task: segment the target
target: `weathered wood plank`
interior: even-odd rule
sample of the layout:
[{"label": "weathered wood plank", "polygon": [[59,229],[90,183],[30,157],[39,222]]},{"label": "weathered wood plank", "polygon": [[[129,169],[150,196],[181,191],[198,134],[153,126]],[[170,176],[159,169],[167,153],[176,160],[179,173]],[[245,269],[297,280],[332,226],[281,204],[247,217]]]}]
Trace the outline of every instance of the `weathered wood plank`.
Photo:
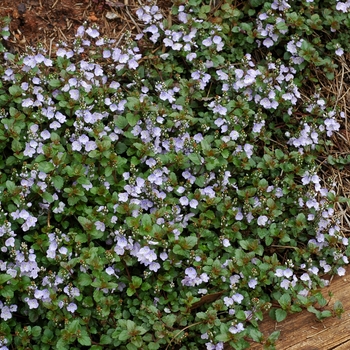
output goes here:
[{"label": "weathered wood plank", "polygon": [[[328,293],[332,291],[333,295],[328,307],[332,310],[334,302],[338,300],[342,302],[345,311],[341,319],[333,318],[326,319],[321,322],[312,314],[306,311],[288,316],[283,322],[277,323],[268,318],[264,320],[261,326],[261,331],[267,336],[275,330],[281,330],[280,337],[276,344],[276,350],[349,350],[350,346],[350,268],[348,268],[346,276],[340,277],[335,277],[327,288],[324,289],[323,293],[326,298],[329,298]],[[251,350],[259,350],[263,348],[261,344],[252,344]]]}]

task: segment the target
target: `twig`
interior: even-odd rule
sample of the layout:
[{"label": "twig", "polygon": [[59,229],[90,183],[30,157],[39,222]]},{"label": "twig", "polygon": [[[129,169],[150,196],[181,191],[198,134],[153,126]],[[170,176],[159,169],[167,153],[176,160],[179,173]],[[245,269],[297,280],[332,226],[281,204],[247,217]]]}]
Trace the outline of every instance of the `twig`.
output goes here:
[{"label": "twig", "polygon": [[175,338],[184,331],[189,328],[197,325],[202,323],[202,321],[198,322],[197,322],[186,327],[179,331],[170,341],[165,350],[168,350],[169,347]]},{"label": "twig", "polygon": [[138,29],[138,30],[140,34],[141,30],[137,23],[135,21],[133,17],[130,13],[128,7],[126,7],[126,12],[130,18],[132,22],[133,22],[137,29]]},{"label": "twig", "polygon": [[49,58],[51,58],[52,49],[52,45],[54,38],[52,38],[50,39],[49,54]]},{"label": "twig", "polygon": [[52,6],[50,7],[53,8],[54,8],[58,2],[60,0],[56,0]]},{"label": "twig", "polygon": [[68,41],[68,39],[67,38],[62,31],[61,28],[58,27],[58,29],[61,34],[64,38],[67,43]]}]

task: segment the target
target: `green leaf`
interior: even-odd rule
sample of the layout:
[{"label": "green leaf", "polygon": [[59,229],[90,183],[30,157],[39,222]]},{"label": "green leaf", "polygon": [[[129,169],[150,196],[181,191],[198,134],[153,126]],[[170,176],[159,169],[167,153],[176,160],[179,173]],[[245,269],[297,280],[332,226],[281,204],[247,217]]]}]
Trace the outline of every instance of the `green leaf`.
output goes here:
[{"label": "green leaf", "polygon": [[80,216],[78,217],[78,221],[86,231],[91,231],[94,227],[94,226],[91,220],[88,219],[84,217]]},{"label": "green leaf", "polygon": [[49,82],[48,82],[51,87],[55,87],[56,88],[61,86],[61,81],[58,79],[50,79]]},{"label": "green leaf", "polygon": [[243,249],[248,250],[250,249],[248,248],[252,242],[250,241],[252,240],[239,240],[239,244]]},{"label": "green leaf", "polygon": [[325,310],[321,312],[320,319],[323,320],[321,319],[332,317],[332,312],[329,310]]},{"label": "green leaf", "polygon": [[18,97],[22,95],[22,91],[23,92],[21,87],[17,85],[13,85],[9,87],[9,91],[12,96]]},{"label": "green leaf", "polygon": [[19,140],[15,139],[14,139],[11,144],[11,148],[13,152],[14,152],[16,156],[20,156],[18,155],[23,148],[21,142]]},{"label": "green leaf", "polygon": [[79,184],[84,185],[90,185],[91,183],[89,179],[85,177],[82,176],[78,178],[77,181]]},{"label": "green leaf", "polygon": [[[143,341],[141,336],[140,335],[132,337],[131,342],[132,343],[127,345],[128,350],[129,349],[131,348],[129,346],[132,344],[133,345],[137,348],[135,350],[141,349],[143,344]],[[143,328],[141,327],[137,327],[137,329],[139,328]]]},{"label": "green leaf", "polygon": [[148,342],[148,349],[151,350],[157,350],[161,347],[160,346],[159,344],[154,342],[150,342],[149,344]]},{"label": "green leaf", "polygon": [[201,144],[202,149],[204,152],[208,152],[212,150],[211,149],[209,137],[205,137],[201,142],[200,144]]},{"label": "green leaf", "polygon": [[176,322],[177,316],[174,314],[170,314],[165,316],[164,317],[163,315],[162,320],[167,327],[172,328],[175,322]]},{"label": "green leaf", "polygon": [[92,281],[92,279],[90,275],[85,273],[81,273],[80,275],[79,273],[78,281],[79,285],[83,286],[87,286],[91,285]]},{"label": "green leaf", "polygon": [[275,331],[270,334],[268,338],[269,341],[273,342],[277,341],[280,335],[280,331],[278,330],[279,331]]},{"label": "green leaf", "polygon": [[93,150],[88,153],[88,156],[91,158],[98,158],[100,155],[101,154],[99,150],[95,149],[97,150]]},{"label": "green leaf", "polygon": [[95,289],[94,293],[93,294],[94,299],[97,303],[102,304],[102,303],[105,299],[103,292],[101,290]]},{"label": "green leaf", "polygon": [[219,333],[219,334],[215,336],[215,340],[220,342],[224,342],[225,343],[229,341],[229,337],[228,332],[223,332],[225,333]]},{"label": "green leaf", "polygon": [[278,299],[278,301],[279,303],[283,309],[288,308],[286,307],[290,306],[291,302],[291,298],[289,294],[285,293]]},{"label": "green leaf", "polygon": [[309,299],[306,297],[302,295],[297,295],[297,299],[299,300],[302,305],[307,305],[309,303]]},{"label": "green leaf", "polygon": [[41,330],[42,330],[40,326],[34,326],[32,329],[31,333],[33,337],[37,337],[41,334]]},{"label": "green leaf", "polygon": [[280,309],[276,309],[275,312],[276,321],[279,322],[283,321],[287,316],[287,312],[284,310]]},{"label": "green leaf", "polygon": [[203,215],[207,218],[211,220],[215,220],[215,216],[216,217],[214,212],[212,210],[208,210],[204,212]]},{"label": "green leaf", "polygon": [[188,255],[189,257],[189,252],[181,247],[179,244],[175,244],[173,248],[173,252],[176,254],[187,257]]},{"label": "green leaf", "polygon": [[129,332],[126,330],[124,330],[120,332],[118,339],[121,341],[125,341],[129,339],[130,337]]},{"label": "green leaf", "polygon": [[254,328],[249,328],[249,333],[248,331],[249,336],[253,341],[257,342],[261,342],[262,338],[263,338],[263,334],[258,329]]},{"label": "green leaf", "polygon": [[281,21],[277,23],[276,22],[275,27],[280,31],[287,31],[288,29],[288,27],[284,21]]},{"label": "green leaf", "polygon": [[39,163],[38,167],[39,171],[41,171],[45,173],[49,173],[53,171],[55,168],[54,164],[50,162],[42,162],[40,163]]},{"label": "green leaf", "polygon": [[207,179],[203,176],[198,176],[195,181],[195,184],[200,187],[202,187],[200,188],[204,187],[206,180]]},{"label": "green leaf", "polygon": [[180,240],[180,246],[184,249],[189,250],[193,248],[197,243],[198,241],[197,237],[193,236],[188,236],[190,237],[181,237]]},{"label": "green leaf", "polygon": [[146,282],[143,282],[141,286],[141,290],[144,291],[146,291],[152,289],[153,287],[150,283]]},{"label": "green leaf", "polygon": [[140,100],[138,98],[130,96],[131,97],[127,97],[127,101],[126,105],[130,110],[134,110],[136,105],[139,105],[140,104]]},{"label": "green leaf", "polygon": [[123,129],[128,125],[128,121],[127,120],[124,116],[119,115],[115,117],[115,124],[119,129]]},{"label": "green leaf", "polygon": [[194,153],[192,153],[188,155],[188,158],[196,165],[201,165],[202,163],[201,158],[198,154]]},{"label": "green leaf", "polygon": [[82,330],[80,334],[77,339],[78,339],[78,341],[81,345],[86,346],[90,346],[91,344],[91,339],[86,330]]},{"label": "green leaf", "polygon": [[130,126],[134,126],[136,125],[140,118],[141,117],[137,114],[129,113],[127,113],[126,117],[128,122]]},{"label": "green leaf", "polygon": [[53,332],[49,329],[47,327],[44,331],[43,335],[42,336],[41,341],[44,343],[48,343],[52,340],[53,336]]},{"label": "green leaf", "polygon": [[67,343],[67,342],[62,339],[59,339],[56,345],[55,349],[58,350],[68,350]]},{"label": "green leaf", "polygon": [[136,292],[133,288],[132,290],[129,286],[129,288],[127,288],[126,292],[127,296],[131,297],[131,296],[135,294]]},{"label": "green leaf", "polygon": [[[140,349],[142,344],[140,345],[139,343],[137,346],[132,343],[128,343],[126,346],[126,349],[129,350],[138,350]],[[137,337],[136,339],[132,339],[132,342],[137,342]]]},{"label": "green leaf", "polygon": [[205,13],[209,13],[211,10],[211,6],[209,5],[203,5],[202,7],[201,5],[200,12]]},{"label": "green leaf", "polygon": [[9,299],[9,300],[13,298],[14,296],[13,286],[9,285],[6,285],[6,286],[0,289],[0,295],[4,297],[5,298]]},{"label": "green leaf", "polygon": [[11,194],[15,191],[16,187],[15,183],[11,181],[7,180],[6,183],[6,187],[8,192]]},{"label": "green leaf", "polygon": [[296,224],[298,225],[302,225],[306,223],[306,218],[304,213],[299,213],[296,218]]},{"label": "green leaf", "polygon": [[133,287],[137,289],[138,288],[141,286],[142,282],[142,278],[141,278],[137,276],[132,276],[132,283]]},{"label": "green leaf", "polygon": [[211,171],[220,166],[220,161],[216,158],[213,157],[209,157],[205,160],[207,160],[205,163],[206,169],[209,171]]},{"label": "green leaf", "polygon": [[333,307],[335,315],[340,319],[342,314],[345,312],[344,308],[342,303],[339,300],[335,302]]},{"label": "green leaf", "polygon": [[0,274],[0,285],[5,283],[11,279],[13,278],[9,275],[7,274]]},{"label": "green leaf", "polygon": [[64,182],[64,181],[63,177],[59,176],[60,175],[56,175],[52,177],[52,182],[54,187],[59,190],[63,188]]},{"label": "green leaf", "polygon": [[282,150],[278,149],[275,149],[275,155],[278,160],[280,160],[284,158],[284,154]]},{"label": "green leaf", "polygon": [[48,203],[52,203],[54,201],[53,196],[49,193],[48,192],[44,192],[42,195],[42,198],[48,202]]},{"label": "green leaf", "polygon": [[127,320],[126,322],[126,326],[129,333],[135,332],[134,331],[136,328],[136,326],[135,322],[131,321],[132,320]]},{"label": "green leaf", "polygon": [[141,224],[142,222],[142,227],[147,231],[149,230],[150,231],[152,227],[152,220],[150,215],[148,214],[144,214],[142,217]]},{"label": "green leaf", "polygon": [[70,322],[67,327],[67,331],[73,334],[77,334],[77,331],[80,330],[81,326],[80,325],[79,320],[74,320]]},{"label": "green leaf", "polygon": [[104,334],[102,335],[101,335],[100,339],[100,343],[104,345],[107,345],[112,343],[112,338],[108,335]]},{"label": "green leaf", "polygon": [[127,146],[123,143],[122,142],[118,142],[115,147],[115,152],[118,154],[122,154],[127,150]]},{"label": "green leaf", "polygon": [[88,238],[86,234],[76,234],[74,238],[75,242],[78,243],[86,243],[88,240]]}]

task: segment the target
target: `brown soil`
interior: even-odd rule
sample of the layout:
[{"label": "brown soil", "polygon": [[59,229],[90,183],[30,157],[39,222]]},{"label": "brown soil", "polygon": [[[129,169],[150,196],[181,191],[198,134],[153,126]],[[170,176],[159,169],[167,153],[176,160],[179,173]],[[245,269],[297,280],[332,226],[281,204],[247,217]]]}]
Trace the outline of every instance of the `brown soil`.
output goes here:
[{"label": "brown soil", "polygon": [[[118,0],[1,0],[0,13],[0,18],[7,16],[11,18],[10,28],[11,36],[4,44],[11,53],[23,52],[26,46],[37,46],[40,42],[50,53],[54,52],[57,44],[61,41],[69,43],[74,40],[77,28],[86,22],[90,25],[97,25],[101,34],[110,38],[118,39],[122,33],[128,30],[136,33],[139,29],[139,25],[135,19],[135,12],[139,5],[135,0],[120,0],[123,2],[118,2]],[[114,17],[110,20],[106,17]]]}]

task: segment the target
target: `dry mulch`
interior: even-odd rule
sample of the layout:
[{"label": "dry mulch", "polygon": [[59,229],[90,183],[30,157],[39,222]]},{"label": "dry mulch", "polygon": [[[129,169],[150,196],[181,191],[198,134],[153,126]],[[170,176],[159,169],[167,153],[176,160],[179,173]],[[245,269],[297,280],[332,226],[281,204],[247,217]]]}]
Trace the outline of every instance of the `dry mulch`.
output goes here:
[{"label": "dry mulch", "polygon": [[[39,42],[47,49],[49,53],[54,52],[57,44],[61,41],[68,43],[73,42],[77,28],[84,23],[91,25],[98,25],[101,35],[118,40],[127,30],[136,34],[140,29],[136,19],[135,12],[140,5],[139,3],[133,0],[121,0],[124,2],[119,2],[116,0],[1,0],[0,17],[10,16],[11,20],[10,28],[11,36],[4,44],[9,52],[15,53],[24,51],[26,46],[36,46]],[[169,7],[165,0],[157,5],[161,7],[166,11]]]},{"label": "dry mulch", "polygon": [[[320,157],[320,168],[323,174],[323,178],[324,182],[328,182],[330,189],[334,190],[337,194],[346,198],[350,198],[350,164],[342,164],[335,166],[328,164],[327,159],[329,155],[335,158],[347,158],[350,154],[350,67],[347,62],[350,60],[350,54],[346,54],[335,62],[338,66],[337,72],[335,76],[334,80],[330,81],[319,77],[321,95],[328,100],[333,100],[334,105],[338,107],[343,113],[343,119],[337,120],[341,125],[339,131],[332,136],[332,144],[327,147],[325,154]],[[339,218],[341,230],[346,237],[350,237],[350,217],[349,204],[345,203],[336,203],[335,210],[336,217]]]}]

